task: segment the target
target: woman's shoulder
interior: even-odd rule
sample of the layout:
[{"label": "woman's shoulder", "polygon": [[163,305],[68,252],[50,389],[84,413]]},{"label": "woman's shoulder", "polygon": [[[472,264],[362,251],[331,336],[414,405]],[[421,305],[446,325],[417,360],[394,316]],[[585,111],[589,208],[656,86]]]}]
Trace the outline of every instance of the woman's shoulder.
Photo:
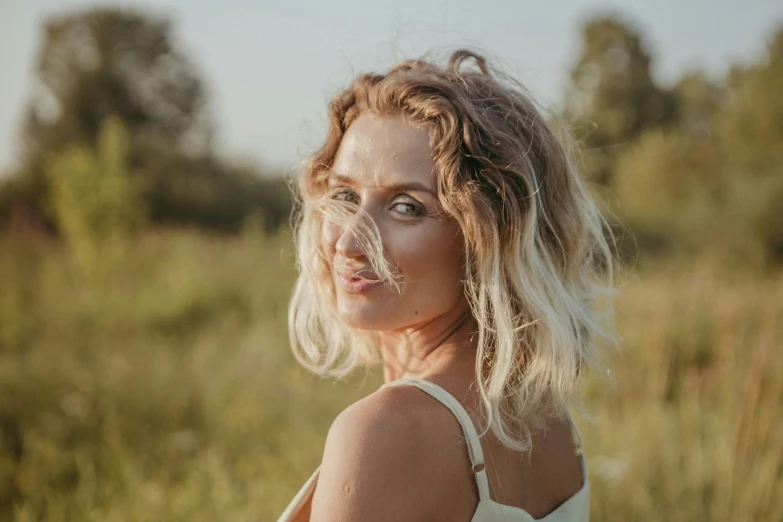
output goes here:
[{"label": "woman's shoulder", "polygon": [[439,429],[444,423],[442,411],[411,387],[384,387],[346,408],[334,421],[327,436],[318,484],[313,501],[313,510],[323,509],[326,514],[338,509],[345,514],[345,520],[363,519],[383,520],[383,510],[388,510],[390,520],[435,515],[443,508],[437,504],[459,464],[453,461],[453,452],[447,450],[449,438],[457,439],[459,434],[451,430]]},{"label": "woman's shoulder", "polygon": [[[395,462],[405,463],[409,461],[431,463],[432,459],[437,459],[443,456],[443,452],[433,451],[433,448],[442,447],[445,438],[449,438],[442,428],[454,416],[443,406],[412,386],[394,386],[381,388],[351,405],[338,415],[330,428],[327,438],[327,445],[332,444],[338,448],[346,446],[350,449],[358,446],[374,455],[379,454],[395,454]],[[451,430],[455,436],[450,438],[458,438],[461,432]]]},{"label": "woman's shoulder", "polygon": [[432,408],[412,387],[383,387],[350,405],[337,416],[332,425],[329,433],[343,437],[358,437],[370,435],[379,443],[393,443],[412,450],[422,441],[421,436],[426,428],[426,422]]}]

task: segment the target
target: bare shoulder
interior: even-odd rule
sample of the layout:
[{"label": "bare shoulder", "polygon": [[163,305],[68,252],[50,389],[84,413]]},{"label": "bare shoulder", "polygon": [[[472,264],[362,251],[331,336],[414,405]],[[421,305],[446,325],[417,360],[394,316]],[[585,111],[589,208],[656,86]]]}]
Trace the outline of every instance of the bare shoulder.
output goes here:
[{"label": "bare shoulder", "polygon": [[334,420],[327,437],[318,481],[312,504],[312,520],[320,522],[339,520],[343,522],[373,520],[382,522],[402,520],[421,521],[434,519],[440,511],[441,486],[449,472],[442,464],[444,456],[443,445],[431,423],[433,414],[438,415],[436,407],[409,386],[383,388],[347,408]]}]

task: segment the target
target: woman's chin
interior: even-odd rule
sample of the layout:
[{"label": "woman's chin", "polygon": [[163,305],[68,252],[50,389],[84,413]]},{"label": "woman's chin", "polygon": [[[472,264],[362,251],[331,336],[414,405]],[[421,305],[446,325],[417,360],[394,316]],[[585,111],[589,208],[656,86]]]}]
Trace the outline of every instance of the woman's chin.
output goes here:
[{"label": "woman's chin", "polygon": [[338,302],[338,317],[346,326],[357,329],[374,330],[387,330],[390,322],[388,312],[383,310],[371,303],[343,302]]}]

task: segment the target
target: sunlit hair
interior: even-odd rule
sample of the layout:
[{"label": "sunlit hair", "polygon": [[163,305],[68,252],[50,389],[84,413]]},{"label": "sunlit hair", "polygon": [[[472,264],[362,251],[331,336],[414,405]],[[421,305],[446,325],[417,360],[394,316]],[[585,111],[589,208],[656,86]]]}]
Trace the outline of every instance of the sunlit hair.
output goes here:
[{"label": "sunlit hair", "polygon": [[[453,52],[445,68],[424,60],[402,61],[385,74],[362,74],[355,78],[352,85],[335,96],[329,106],[329,128],[325,143],[307,161],[297,186],[301,199],[295,225],[299,273],[289,310],[289,327],[293,353],[301,364],[317,374],[343,377],[358,367],[373,366],[381,361],[379,350],[367,332],[351,328],[337,318],[334,285],[320,241],[322,224],[327,220],[351,225],[375,273],[395,288],[395,270],[386,260],[377,227],[327,186],[331,166],[344,133],[360,114],[403,115],[410,123],[428,130],[435,168],[438,197],[444,211],[458,222],[464,235],[464,291],[478,325],[476,375],[487,423],[482,435],[491,429],[507,447],[529,450],[532,431],[551,415],[563,417],[566,407],[578,401],[577,386],[582,367],[604,368],[600,347],[617,345],[611,329],[611,292],[613,281],[612,233],[576,168],[570,137],[545,120],[522,84],[489,66],[483,57],[466,49]],[[465,67],[463,61],[473,58],[479,69]]]}]

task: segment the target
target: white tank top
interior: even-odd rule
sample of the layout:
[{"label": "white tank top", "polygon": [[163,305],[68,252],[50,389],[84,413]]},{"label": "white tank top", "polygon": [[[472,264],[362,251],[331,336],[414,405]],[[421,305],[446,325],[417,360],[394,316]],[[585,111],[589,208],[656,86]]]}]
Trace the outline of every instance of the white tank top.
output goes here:
[{"label": "white tank top", "polygon": [[[583,484],[581,489],[545,517],[535,520],[528,512],[521,508],[498,503],[490,498],[488,481],[484,465],[483,453],[476,430],[465,409],[449,392],[431,381],[416,379],[403,378],[385,384],[381,387],[404,385],[413,385],[426,392],[444,405],[455,415],[461,426],[467,442],[469,457],[473,468],[480,500],[470,522],[589,522],[589,504],[590,484],[588,479],[587,468],[581,447],[581,437],[569,414],[567,419],[575,435],[575,444],[578,452],[583,478]],[[320,469],[320,465],[301,488],[276,522],[293,522],[302,508],[310,499],[315,489],[317,478]]]}]

